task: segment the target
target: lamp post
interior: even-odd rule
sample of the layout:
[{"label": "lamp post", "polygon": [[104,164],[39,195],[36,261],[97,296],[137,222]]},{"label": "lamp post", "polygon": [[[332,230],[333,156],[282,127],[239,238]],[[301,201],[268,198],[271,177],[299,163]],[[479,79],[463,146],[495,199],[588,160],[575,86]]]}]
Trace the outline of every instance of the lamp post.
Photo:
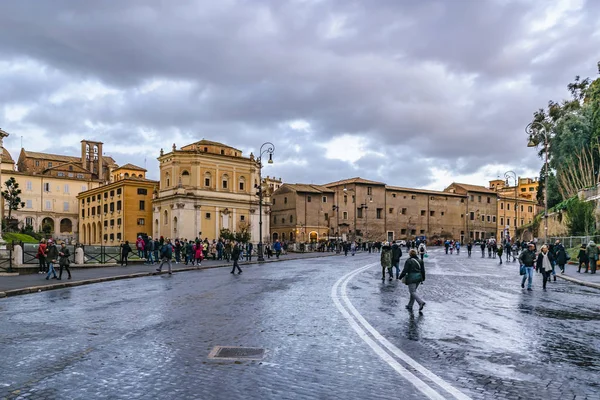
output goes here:
[{"label": "lamp post", "polygon": [[336,254],[340,254],[339,232],[339,200],[336,195],[336,205],[333,205],[333,209],[336,213]]},{"label": "lamp post", "polygon": [[546,129],[542,123],[536,122],[532,122],[526,126],[525,130],[529,137],[528,147],[535,147],[540,143],[534,142],[534,135],[539,132],[543,133],[544,140],[545,162],[544,196],[544,244],[548,243],[547,242],[548,222],[548,176],[548,135]]},{"label": "lamp post", "polygon": [[270,142],[264,142],[260,148],[259,155],[256,160],[258,164],[259,170],[259,183],[254,187],[258,189],[259,201],[259,232],[258,255],[258,262],[264,262],[263,246],[262,239],[262,213],[263,193],[263,189],[261,172],[263,164],[262,163],[262,157],[265,153],[269,154],[269,158],[268,163],[271,164],[273,163],[272,156],[274,152],[275,146]]},{"label": "lamp post", "polygon": [[[0,216],[2,221],[0,221],[0,242],[0,246],[3,247],[4,241],[2,235],[2,224],[1,222],[4,221],[4,201],[0,199],[0,204],[2,204],[2,208],[0,211]],[[3,150],[4,152],[3,142],[4,138],[8,137],[10,135],[9,134],[1,129],[0,130],[0,165],[2,161]],[[1,169],[0,170],[0,185],[3,185],[2,184]],[[11,270],[8,271],[11,272]]]},{"label": "lamp post", "polygon": [[[516,235],[517,225],[516,221],[518,221],[518,182],[516,173],[513,171],[506,171],[504,175],[507,186],[509,185],[509,178],[513,178],[515,182],[515,233],[515,237]],[[510,235],[510,230],[508,232]]]},{"label": "lamp post", "polygon": [[[353,206],[353,221],[354,219],[353,241],[357,240],[356,239],[356,222],[357,224],[356,217],[356,208],[357,207]],[[355,204],[356,194],[355,190],[353,189],[349,189],[346,187],[344,187],[343,190],[344,194],[346,195],[349,191],[354,193],[352,200],[352,204]]]},{"label": "lamp post", "polygon": [[365,236],[368,242],[368,210],[368,203],[372,203],[372,198],[365,198],[365,202],[360,205],[361,210],[365,210]]}]

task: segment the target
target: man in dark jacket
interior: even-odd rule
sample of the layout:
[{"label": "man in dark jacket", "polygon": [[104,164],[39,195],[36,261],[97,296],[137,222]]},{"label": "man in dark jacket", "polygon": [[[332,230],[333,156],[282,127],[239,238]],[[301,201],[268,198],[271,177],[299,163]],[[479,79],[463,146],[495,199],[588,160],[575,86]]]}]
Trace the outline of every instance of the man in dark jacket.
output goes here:
[{"label": "man in dark jacket", "polygon": [[238,261],[240,257],[241,253],[241,249],[239,244],[233,241],[232,246],[231,257],[233,261],[233,267],[231,273],[231,274],[235,274],[236,267],[239,270],[238,274],[242,274],[242,271],[238,264]]},{"label": "man in dark jacket", "polygon": [[61,243],[61,247],[58,254],[59,256],[59,275],[58,280],[61,280],[63,271],[63,268],[65,268],[68,274],[68,278],[66,279],[71,279],[71,272],[69,268],[70,262],[69,258],[70,256],[70,252],[68,248],[66,248],[65,242]]},{"label": "man in dark jacket", "polygon": [[528,280],[528,284],[527,291],[532,291],[533,269],[536,257],[536,254],[534,249],[535,247],[533,243],[529,243],[527,250],[522,251],[519,257],[520,264],[525,266],[525,273],[522,278],[521,287],[524,288],[525,281]]},{"label": "man in dark jacket", "polygon": [[168,272],[170,276],[172,273],[172,268],[171,261],[173,254],[173,248],[170,239],[166,239],[168,240],[162,245],[160,252],[161,250],[161,257],[162,261],[159,267],[156,271],[161,272],[162,268],[165,263],[167,263],[168,267]]},{"label": "man in dark jacket", "polygon": [[400,270],[399,268],[399,264],[402,253],[401,248],[396,241],[392,246],[392,266],[395,267],[396,275],[395,273],[396,279],[399,279]]},{"label": "man in dark jacket", "polygon": [[483,259],[485,256],[485,252],[486,244],[482,239],[482,243],[481,241],[480,245],[482,256]]},{"label": "man in dark jacket", "polygon": [[128,241],[125,241],[121,248],[121,266],[127,266],[128,264],[128,256],[129,254],[132,250],[130,246]]},{"label": "man in dark jacket", "polygon": [[[553,250],[554,250],[554,256],[557,264],[561,270],[561,274],[565,274],[565,265],[567,262],[567,255],[566,251],[564,247],[560,242],[560,240],[556,240]],[[556,280],[556,277],[553,278]]]},{"label": "man in dark jacket", "polygon": [[399,278],[401,279],[406,276],[405,282],[408,286],[410,295],[410,299],[406,308],[412,311],[415,299],[419,305],[419,312],[421,312],[426,304],[417,293],[417,289],[420,284],[425,281],[425,272],[424,261],[418,258],[417,252],[414,248],[409,251],[409,258],[405,263],[403,270]]},{"label": "man in dark jacket", "polygon": [[56,270],[55,272],[54,266],[56,265],[58,258],[58,250],[54,242],[50,238],[47,243],[46,256],[47,263],[48,267],[48,272],[45,280],[49,280],[50,276],[53,275],[53,279],[57,279]]}]

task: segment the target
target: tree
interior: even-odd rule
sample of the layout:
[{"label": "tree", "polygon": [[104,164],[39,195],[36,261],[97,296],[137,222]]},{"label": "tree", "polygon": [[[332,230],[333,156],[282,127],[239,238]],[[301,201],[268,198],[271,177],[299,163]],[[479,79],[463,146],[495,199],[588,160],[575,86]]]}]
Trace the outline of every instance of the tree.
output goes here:
[{"label": "tree", "polygon": [[245,222],[240,222],[238,225],[238,229],[239,230],[234,233],[234,237],[237,242],[243,243],[247,243],[251,238],[250,227],[251,227],[249,223]]},{"label": "tree", "polygon": [[10,220],[11,219],[12,211],[16,211],[20,209],[25,207],[25,202],[21,202],[20,194],[23,192],[19,189],[19,185],[16,181],[14,177],[10,177],[4,184],[7,189],[2,191],[2,195],[5,201],[8,206],[8,214],[7,219]]},{"label": "tree", "polygon": [[595,218],[594,217],[594,209],[595,207],[594,202],[590,202],[582,201],[577,195],[567,201],[566,209],[567,211],[567,217],[566,222],[571,235],[583,235],[587,236],[594,231]]},{"label": "tree", "polygon": [[231,240],[229,241],[235,240],[235,234],[230,231],[230,230],[226,228],[222,228],[220,231],[220,238],[224,239],[225,240]]}]

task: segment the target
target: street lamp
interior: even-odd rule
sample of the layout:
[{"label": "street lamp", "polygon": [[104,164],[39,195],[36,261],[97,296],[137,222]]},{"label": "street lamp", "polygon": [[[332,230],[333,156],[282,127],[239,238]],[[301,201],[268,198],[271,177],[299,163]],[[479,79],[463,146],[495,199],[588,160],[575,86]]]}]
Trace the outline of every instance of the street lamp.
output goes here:
[{"label": "street lamp", "polygon": [[[353,221],[354,219],[353,241],[357,240],[356,239],[356,222],[357,224],[356,217],[356,207],[352,205],[353,209]],[[346,187],[343,188],[344,195],[347,195],[348,192],[354,192],[354,194],[352,198],[352,204],[355,204],[356,195],[356,191],[353,189],[349,189]]]},{"label": "street lamp", "polygon": [[[509,183],[509,178],[513,178],[515,182],[515,231],[515,235],[516,237],[517,229],[517,225],[516,221],[518,221],[518,181],[516,173],[513,171],[507,171],[504,175],[506,184],[508,187]],[[509,237],[510,235],[510,229],[508,229]],[[505,206],[505,210],[506,212],[506,208]]]},{"label": "street lamp", "polygon": [[259,155],[256,159],[259,169],[259,183],[254,187],[258,189],[259,201],[259,232],[258,255],[258,262],[264,262],[263,246],[262,239],[262,213],[263,193],[263,189],[261,172],[263,164],[262,163],[262,157],[265,153],[269,154],[268,164],[273,164],[272,156],[274,152],[275,146],[270,142],[266,142],[261,145]]},{"label": "street lamp", "polygon": [[532,122],[526,126],[525,130],[529,137],[528,147],[537,147],[538,143],[534,141],[534,135],[539,132],[543,133],[544,140],[545,162],[544,196],[544,244],[548,243],[547,242],[548,222],[548,194],[547,192],[548,186],[548,135],[546,129],[542,123],[536,122]]},{"label": "street lamp", "polygon": [[[1,129],[0,130],[0,164],[1,164],[3,152],[4,150],[3,145],[3,139],[9,136],[9,134]],[[2,237],[2,224],[0,221],[0,246],[4,247],[3,245],[4,241]],[[0,216],[3,222],[4,220],[4,204],[2,203],[3,207],[0,211]],[[0,185],[2,185],[1,169],[0,172]],[[13,272],[12,271],[9,267],[9,272]]]},{"label": "street lamp", "polygon": [[340,254],[341,249],[340,251],[339,234],[339,199],[337,195],[336,198],[336,202],[337,204],[332,206],[332,208],[336,213],[336,221],[337,219],[336,226],[336,254]]},{"label": "street lamp", "polygon": [[368,242],[368,210],[368,203],[372,203],[372,197],[368,198],[365,198],[365,202],[360,205],[360,208],[364,210],[365,214],[365,236]]}]

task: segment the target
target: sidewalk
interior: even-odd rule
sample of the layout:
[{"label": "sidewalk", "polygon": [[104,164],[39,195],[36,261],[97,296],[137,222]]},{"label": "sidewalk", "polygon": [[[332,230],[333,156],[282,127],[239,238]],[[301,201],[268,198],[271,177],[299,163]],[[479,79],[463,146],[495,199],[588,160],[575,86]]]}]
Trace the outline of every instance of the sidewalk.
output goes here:
[{"label": "sidewalk", "polygon": [[576,283],[581,285],[595,288],[600,290],[600,271],[598,271],[594,274],[586,273],[588,274],[582,272],[580,273],[577,272],[577,266],[570,264],[566,266],[566,274],[560,274],[560,271],[557,267],[557,277],[564,279],[571,282]]},{"label": "sidewalk", "polygon": [[[37,274],[10,276],[0,276],[0,298],[43,291],[116,280],[163,274],[167,273],[164,267],[161,273],[156,271],[157,265],[132,264],[126,267],[114,266],[87,268],[72,268],[72,280],[67,280],[67,273],[63,272],[62,280],[45,280],[45,275]],[[231,262],[212,260],[205,260],[200,267],[188,265],[172,263],[173,272],[179,272],[224,267],[233,267]],[[283,255],[278,259],[274,257],[265,258],[265,263],[270,263],[297,259],[335,256],[336,252],[308,252],[306,253],[290,253]],[[259,263],[254,256],[252,262],[240,261],[240,267]]]}]

